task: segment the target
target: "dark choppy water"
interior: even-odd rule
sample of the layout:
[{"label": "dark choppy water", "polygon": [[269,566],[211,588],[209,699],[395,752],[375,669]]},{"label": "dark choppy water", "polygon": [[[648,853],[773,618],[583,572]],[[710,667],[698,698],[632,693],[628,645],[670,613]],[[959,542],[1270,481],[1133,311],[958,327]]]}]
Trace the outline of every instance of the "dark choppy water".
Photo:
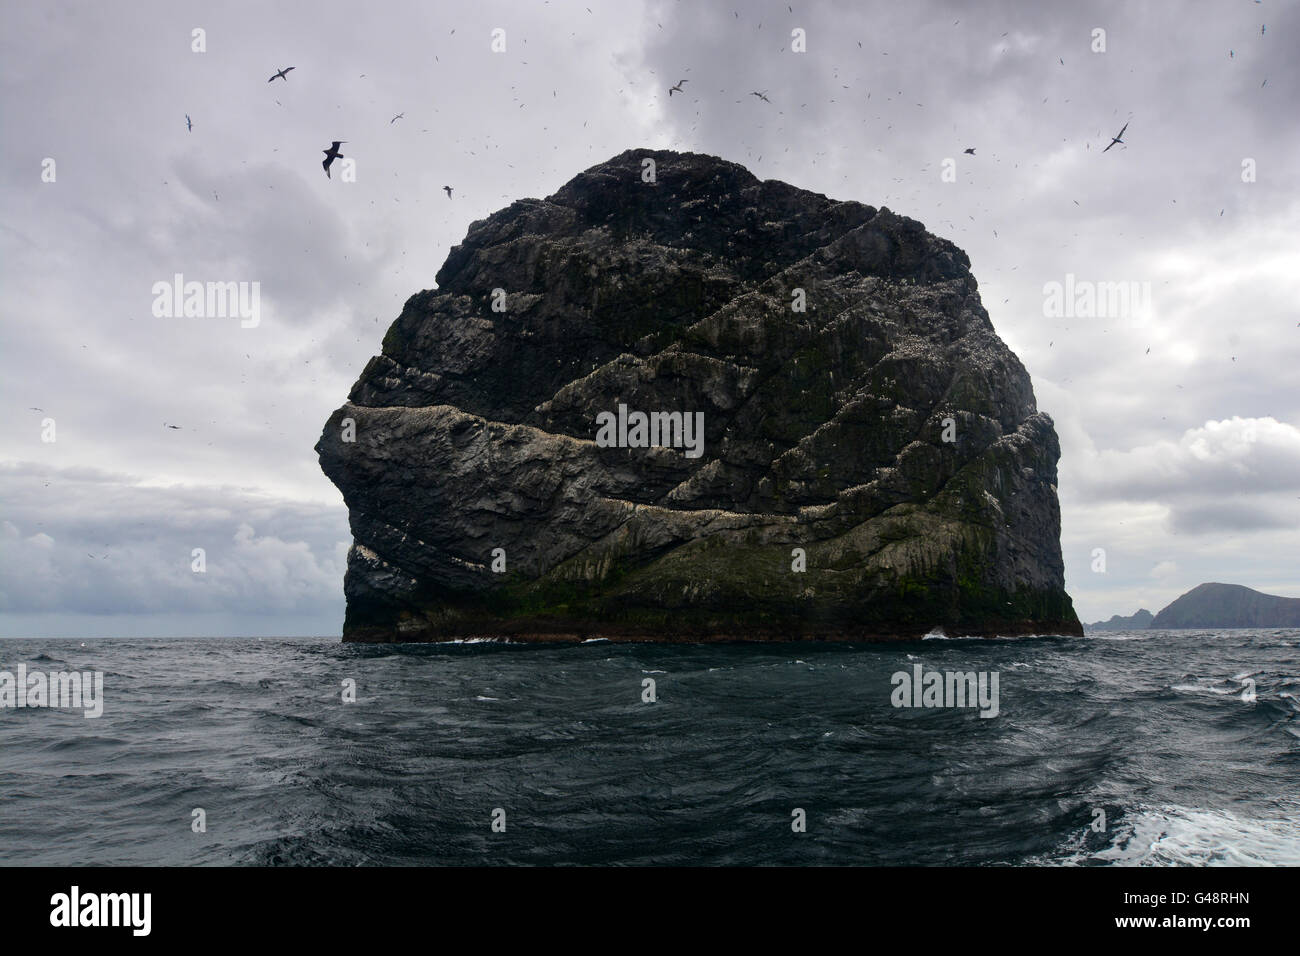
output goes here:
[{"label": "dark choppy water", "polygon": [[[1300,863],[1300,630],[1130,632],[1078,639],[932,640],[905,645],[678,646],[593,644],[559,647],[490,644],[366,647],[312,639],[0,640],[0,670],[100,669],[105,675],[105,712],[98,720],[51,709],[0,710],[0,864],[435,864],[566,863],[785,864]],[[974,710],[894,709],[890,675],[918,663],[929,669],[999,672],[1000,715],[982,720]],[[191,810],[206,810],[208,833],[191,833]],[[356,680],[360,702],[343,705],[340,684]],[[641,703],[642,679],[656,679],[658,702]],[[791,832],[791,810],[807,811],[808,832]],[[506,810],[506,833],[491,832],[492,810]],[[1106,833],[1091,832],[1095,807],[1106,813]]]}]

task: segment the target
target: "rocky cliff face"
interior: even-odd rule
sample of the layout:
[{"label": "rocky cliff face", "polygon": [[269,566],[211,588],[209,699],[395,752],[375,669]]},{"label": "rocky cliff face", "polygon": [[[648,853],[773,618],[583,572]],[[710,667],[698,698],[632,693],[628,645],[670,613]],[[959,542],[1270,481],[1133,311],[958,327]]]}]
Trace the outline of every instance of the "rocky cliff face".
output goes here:
[{"label": "rocky cliff face", "polygon": [[354,539],[345,585],[347,641],[412,641],[493,635],[542,640],[874,639],[919,637],[938,625],[950,634],[1083,633],[1063,585],[1056,479],[1059,446],[1049,417],[1037,412],[1028,373],[991,328],[965,253],[904,216],[754,178],[745,168],[709,156],[634,149],[582,173],[546,200],[522,200],[473,225],[436,275],[437,289],[412,296],[316,446],[323,470],[345,495]]}]

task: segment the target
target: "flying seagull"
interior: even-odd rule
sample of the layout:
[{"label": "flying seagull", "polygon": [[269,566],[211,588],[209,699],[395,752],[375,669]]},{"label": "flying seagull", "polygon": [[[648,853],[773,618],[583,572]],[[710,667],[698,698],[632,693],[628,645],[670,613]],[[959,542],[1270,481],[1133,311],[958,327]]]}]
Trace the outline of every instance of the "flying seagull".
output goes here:
[{"label": "flying seagull", "polygon": [[964,151],[965,154],[975,155],[975,148],[966,148]]},{"label": "flying seagull", "polygon": [[675,86],[670,87],[669,92],[670,98],[673,92],[684,92],[683,84],[689,81],[686,78],[678,82]]},{"label": "flying seagull", "polygon": [[404,112],[396,115],[389,121],[391,126],[397,119],[404,118]]},{"label": "flying seagull", "polygon": [[330,166],[335,159],[344,158],[338,148],[347,141],[332,141],[332,147],[328,150],[324,150],[326,157],[322,164],[328,178],[332,178],[330,171]]},{"label": "flying seagull", "polygon": [[1103,151],[1103,153],[1107,151],[1115,145],[1123,143],[1122,137],[1127,127],[1128,123],[1126,122],[1117,135],[1113,137],[1111,142]]},{"label": "flying seagull", "polygon": [[448,186],[444,186],[443,188],[447,195],[449,199],[452,198],[452,187]]},{"label": "flying seagull", "polygon": [[186,118],[187,128],[188,131],[192,131],[192,122],[189,114],[186,114]]},{"label": "flying seagull", "polygon": [[295,69],[296,68],[291,66],[277,71],[267,82],[272,82],[277,78],[284,79],[287,83],[287,73]]},{"label": "flying seagull", "polygon": [[177,426],[172,424],[164,423],[164,427],[176,430],[181,430],[181,426]]},{"label": "flying seagull", "polygon": [[765,95],[766,91],[760,92],[753,92],[753,91],[749,94],[759,98],[765,102],[771,102]]}]

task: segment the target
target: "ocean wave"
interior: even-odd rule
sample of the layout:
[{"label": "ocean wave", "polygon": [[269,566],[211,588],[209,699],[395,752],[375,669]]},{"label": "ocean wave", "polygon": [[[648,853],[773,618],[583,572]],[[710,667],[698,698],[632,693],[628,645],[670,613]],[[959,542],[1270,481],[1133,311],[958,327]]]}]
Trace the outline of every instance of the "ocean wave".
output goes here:
[{"label": "ocean wave", "polygon": [[1181,682],[1170,685],[1169,690],[1185,694],[1205,694],[1222,697],[1238,697],[1248,704],[1258,698],[1247,699],[1246,695],[1254,690],[1254,681],[1250,678],[1263,672],[1256,671],[1240,674],[1229,679],[1193,678],[1186,674]]},{"label": "ocean wave", "polygon": [[1167,805],[1158,807],[1139,806],[1128,812],[1113,832],[1109,845],[1099,851],[1089,851],[1078,845],[1068,848],[1063,858],[1041,860],[1037,862],[1071,864],[1096,863],[1133,866],[1203,866],[1300,865],[1300,832],[1292,821],[1283,819],[1263,819],[1240,816],[1229,811]]},{"label": "ocean wave", "polygon": [[1017,634],[997,634],[988,636],[973,634],[962,634],[948,635],[939,628],[928,633],[922,637],[922,641],[958,641],[993,642],[1020,642],[1042,640],[1075,640],[1079,639],[1077,635],[1067,635],[1051,633]]},{"label": "ocean wave", "polygon": [[1212,685],[1192,684],[1177,684],[1171,685],[1170,690],[1186,693],[1205,693],[1223,696],[1237,694],[1241,692],[1241,687],[1229,688],[1217,687]]}]

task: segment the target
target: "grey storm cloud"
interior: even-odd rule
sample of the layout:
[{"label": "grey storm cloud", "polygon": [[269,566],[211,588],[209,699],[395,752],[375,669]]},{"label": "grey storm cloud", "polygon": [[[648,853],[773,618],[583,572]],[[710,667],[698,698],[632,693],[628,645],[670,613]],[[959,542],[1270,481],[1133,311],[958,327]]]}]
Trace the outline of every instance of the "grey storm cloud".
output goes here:
[{"label": "grey storm cloud", "polygon": [[1300,530],[1300,509],[1290,508],[1283,511],[1260,504],[1245,504],[1215,502],[1198,506],[1177,508],[1172,515],[1172,527],[1177,532],[1196,534],[1217,533],[1233,533],[1282,527]]},{"label": "grey storm cloud", "polygon": [[342,509],[322,509],[229,488],[150,485],[139,477],[81,468],[48,473],[29,465],[0,466],[7,489],[6,516],[0,523],[0,612],[62,611],[89,614],[221,611],[226,608],[254,608],[264,612],[315,615],[321,606],[343,606],[338,591],[349,541]]},{"label": "grey storm cloud", "polygon": [[[0,6],[0,363],[2,633],[62,633],[76,615],[167,633],[283,631],[292,618],[340,623],[346,512],[311,448],[409,295],[434,286],[437,269],[471,224],[519,198],[548,196],[580,171],[634,146],[719,154],[769,179],[907,214],[967,251],[994,326],[1030,370],[1040,407],[1055,418],[1063,449],[1059,478],[1068,587],[1086,620],[1157,604],[1204,580],[1228,580],[1300,596],[1295,576],[1300,270],[1295,155],[1300,155],[1298,5],[1201,2],[672,2],[652,0],[522,2],[208,4],[11,1]],[[154,316],[152,287],[178,273],[195,282],[259,282],[262,321]],[[1052,314],[1045,289],[1070,277],[1089,283],[1134,282],[1150,288],[1150,315]],[[339,139],[356,181],[322,172],[322,150]],[[207,577],[188,571],[192,547],[208,548]],[[1095,547],[1108,549],[1109,572],[1090,571]],[[205,30],[206,53],[192,52],[193,30]],[[56,161],[57,181],[41,181],[44,161]],[[1101,152],[1126,121],[1124,145]]]}]

